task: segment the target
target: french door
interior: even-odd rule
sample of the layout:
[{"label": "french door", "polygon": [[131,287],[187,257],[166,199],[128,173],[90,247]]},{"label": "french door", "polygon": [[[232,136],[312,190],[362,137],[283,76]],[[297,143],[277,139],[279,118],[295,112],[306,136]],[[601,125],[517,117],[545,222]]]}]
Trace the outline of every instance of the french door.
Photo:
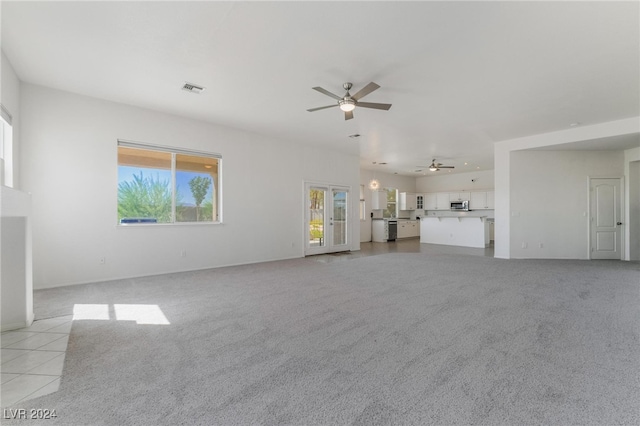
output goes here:
[{"label": "french door", "polygon": [[306,182],[305,187],[305,255],[310,255],[350,250],[349,225],[349,187],[318,184]]}]

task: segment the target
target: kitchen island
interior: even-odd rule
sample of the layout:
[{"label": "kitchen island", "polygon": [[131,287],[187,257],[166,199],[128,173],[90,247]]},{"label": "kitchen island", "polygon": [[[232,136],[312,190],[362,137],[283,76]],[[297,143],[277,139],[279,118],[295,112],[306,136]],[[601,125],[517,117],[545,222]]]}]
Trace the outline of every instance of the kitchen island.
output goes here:
[{"label": "kitchen island", "polygon": [[420,219],[420,242],[425,243],[483,248],[490,244],[489,222],[487,216],[470,216],[459,214],[450,214],[452,215],[425,216]]}]

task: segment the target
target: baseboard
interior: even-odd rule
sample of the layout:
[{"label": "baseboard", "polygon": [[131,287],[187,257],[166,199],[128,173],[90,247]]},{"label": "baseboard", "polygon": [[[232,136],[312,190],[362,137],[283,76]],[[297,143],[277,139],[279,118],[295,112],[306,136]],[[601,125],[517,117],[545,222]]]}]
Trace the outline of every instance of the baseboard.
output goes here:
[{"label": "baseboard", "polygon": [[34,319],[34,315],[32,313],[30,316],[31,318],[25,321],[6,324],[4,322],[0,328],[1,333],[2,332],[16,330],[28,327],[32,324]]}]

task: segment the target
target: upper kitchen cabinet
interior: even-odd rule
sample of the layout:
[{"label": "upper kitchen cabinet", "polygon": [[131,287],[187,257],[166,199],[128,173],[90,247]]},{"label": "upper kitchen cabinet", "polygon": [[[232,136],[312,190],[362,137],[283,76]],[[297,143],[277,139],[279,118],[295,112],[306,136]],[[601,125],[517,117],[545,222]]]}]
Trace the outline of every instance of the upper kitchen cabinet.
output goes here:
[{"label": "upper kitchen cabinet", "polygon": [[495,209],[495,192],[493,191],[487,191],[487,209]]},{"label": "upper kitchen cabinet", "polygon": [[450,202],[463,201],[469,201],[470,199],[470,193],[468,192],[461,192],[459,193],[451,193],[449,194]]},{"label": "upper kitchen cabinet", "polygon": [[450,197],[450,193],[437,193],[436,196],[436,205],[435,210],[450,210],[451,206],[450,204],[451,200]]},{"label": "upper kitchen cabinet", "polygon": [[417,210],[421,210],[425,209],[425,204],[424,200],[425,198],[425,194],[416,194],[416,208]]},{"label": "upper kitchen cabinet", "polygon": [[410,193],[402,192],[398,195],[400,196],[399,201],[399,210],[416,210],[416,205],[417,195],[414,193]]},{"label": "upper kitchen cabinet", "polygon": [[424,210],[436,210],[437,202],[437,194],[435,193],[427,193],[425,194],[424,195]]},{"label": "upper kitchen cabinet", "polygon": [[494,209],[494,191],[489,191],[485,192],[471,192],[470,203],[469,208],[472,210],[490,209]]},{"label": "upper kitchen cabinet", "polygon": [[387,207],[387,192],[385,191],[372,191],[372,194],[371,209],[375,210],[380,209],[386,209]]}]

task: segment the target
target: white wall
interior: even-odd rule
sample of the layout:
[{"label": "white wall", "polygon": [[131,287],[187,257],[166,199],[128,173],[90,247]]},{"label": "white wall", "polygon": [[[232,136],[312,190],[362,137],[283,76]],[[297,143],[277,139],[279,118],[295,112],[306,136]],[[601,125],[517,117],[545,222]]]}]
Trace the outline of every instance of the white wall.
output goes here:
[{"label": "white wall", "polygon": [[640,260],[640,147],[632,149],[624,151],[625,159],[624,158],[625,175],[625,203],[628,207],[625,212],[625,219],[624,219],[626,234],[626,260]]},{"label": "white wall", "polygon": [[442,170],[438,172],[434,172],[427,176],[418,177],[416,180],[416,192],[437,192],[460,191],[473,191],[490,190],[494,189],[494,170],[489,170],[460,173],[450,173]]},{"label": "white wall", "polygon": [[[21,171],[23,189],[32,193],[33,212],[34,288],[41,288],[185,270],[190,270],[303,256],[306,233],[303,226],[305,205],[303,182],[307,180],[346,185],[358,194],[359,164],[356,156],[328,152],[302,144],[279,141],[254,134],[138,108],[23,83],[21,90]],[[224,225],[181,225],[126,227],[117,227],[117,144],[120,139],[220,153],[223,159],[222,202]],[[353,249],[359,249],[359,227],[351,226]],[[357,224],[357,195],[350,206]],[[104,266],[98,261],[102,257],[107,258]],[[180,257],[181,250],[186,250],[187,257]]]},{"label": "white wall", "polygon": [[[511,153],[511,195],[510,199],[511,217],[511,258],[542,258],[589,259],[589,200],[588,177],[623,177],[623,151],[574,151],[519,151]],[[524,242],[528,247],[522,248]]]},{"label": "white wall", "polygon": [[0,251],[1,255],[0,264],[0,290],[1,314],[0,327],[2,331],[28,327],[34,319],[33,304],[32,256],[31,207],[31,199],[28,194],[5,186],[0,186]]},{"label": "white wall", "polygon": [[11,149],[7,152],[10,158],[5,158],[5,166],[9,171],[11,168],[11,178],[6,180],[4,184],[10,184],[14,188],[20,189],[19,167],[18,163],[20,143],[19,145],[20,135],[20,116],[19,112],[20,104],[20,82],[11,64],[6,57],[4,52],[0,52],[0,102],[9,112],[12,116],[13,141]]},{"label": "white wall", "polygon": [[[515,152],[572,143],[599,141],[605,150],[608,141],[617,136],[637,135],[640,128],[640,116],[587,126],[581,126],[565,130],[504,141],[494,144],[495,202],[495,257],[502,258],[510,258],[513,252],[511,247],[512,217],[511,195],[515,192],[511,184],[512,173],[516,172],[511,163],[511,156]],[[534,183],[537,178],[538,174],[532,174],[528,177]]]},{"label": "white wall", "polygon": [[373,178],[377,179],[383,188],[397,188],[401,192],[416,192],[416,183],[415,178],[408,176],[404,176],[387,173],[374,172],[369,170],[360,169],[360,184],[365,185],[365,198],[366,220],[360,222],[360,241],[363,242],[371,241],[371,200],[372,194],[369,188],[369,183]]}]

